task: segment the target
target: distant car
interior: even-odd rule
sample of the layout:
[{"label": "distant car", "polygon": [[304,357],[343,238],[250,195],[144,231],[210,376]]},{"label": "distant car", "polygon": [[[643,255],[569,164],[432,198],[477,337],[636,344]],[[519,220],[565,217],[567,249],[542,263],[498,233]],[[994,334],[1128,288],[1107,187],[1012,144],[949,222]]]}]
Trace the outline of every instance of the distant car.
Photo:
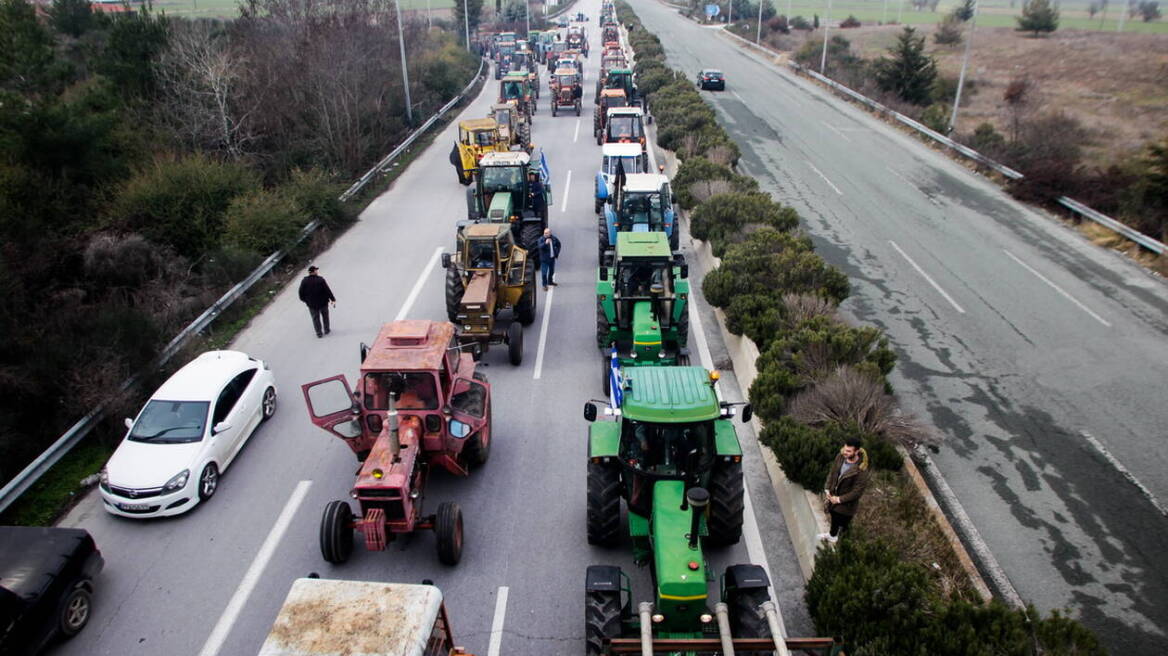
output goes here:
[{"label": "distant car", "polygon": [[569,26],[569,22],[567,18],[566,18],[561,17],[557,22],[557,26],[561,28],[565,28]]},{"label": "distant car", "polygon": [[274,374],[264,362],[237,351],[212,351],[200,355],[177,372],[159,388],[134,420],[126,418],[127,434],[101,472],[100,491],[106,510],[115,515],[139,518],[177,515],[210,498],[217,489],[220,475],[226,470],[258,425],[273,416],[278,402]]},{"label": "distant car", "polygon": [[56,637],[71,638],[82,630],[90,618],[94,588],[93,581],[104,565],[104,561],[90,534],[83,529],[3,526],[0,530],[0,654],[35,654],[45,647]]},{"label": "distant car", "polygon": [[725,90],[725,77],[722,71],[714,69],[703,69],[698,73],[696,82],[699,87],[704,90],[710,89]]}]

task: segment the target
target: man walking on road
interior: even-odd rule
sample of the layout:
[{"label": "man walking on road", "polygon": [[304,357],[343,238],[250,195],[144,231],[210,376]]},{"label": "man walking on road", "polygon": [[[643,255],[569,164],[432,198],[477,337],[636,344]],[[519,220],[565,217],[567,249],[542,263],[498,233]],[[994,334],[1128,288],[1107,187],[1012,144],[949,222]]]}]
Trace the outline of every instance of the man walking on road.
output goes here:
[{"label": "man walking on road", "polygon": [[830,533],[818,534],[818,538],[834,544],[842,532],[846,530],[858,509],[859,500],[866,488],[870,475],[868,457],[858,437],[849,437],[834,460],[825,484],[826,508],[831,520]]},{"label": "man walking on road", "polygon": [[540,266],[543,288],[545,292],[549,287],[558,285],[554,280],[555,270],[555,261],[558,257],[561,247],[560,240],[552,234],[550,228],[546,228],[540,240],[539,245]]},{"label": "man walking on road", "polygon": [[330,303],[335,308],[335,298],[325,279],[318,274],[319,269],[314,265],[308,268],[308,275],[302,279],[299,289],[299,299],[307,305],[311,316],[314,329],[318,338],[330,333],[329,308]]}]

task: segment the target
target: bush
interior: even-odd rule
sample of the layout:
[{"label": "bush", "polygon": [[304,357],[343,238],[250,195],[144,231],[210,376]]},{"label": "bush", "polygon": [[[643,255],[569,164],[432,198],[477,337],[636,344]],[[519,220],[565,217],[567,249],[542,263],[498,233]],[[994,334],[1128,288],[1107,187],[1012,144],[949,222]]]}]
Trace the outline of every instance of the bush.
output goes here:
[{"label": "bush", "polygon": [[929,128],[944,135],[948,130],[948,123],[950,116],[951,109],[947,104],[940,102],[936,102],[926,108],[919,118],[920,122]]},{"label": "bush", "polygon": [[200,154],[184,158],[158,160],[148,168],[137,173],[124,185],[114,200],[111,214],[115,227],[128,232],[138,232],[153,242],[171,246],[178,254],[196,259],[219,243],[224,214],[232,200],[241,194],[258,186],[258,180],[250,170],[240,165],[216,162]]},{"label": "bush", "polygon": [[286,246],[310,220],[295,200],[273,191],[256,190],[233,200],[226,213],[225,240],[229,245],[262,254],[268,254]]},{"label": "bush", "polygon": [[963,39],[963,21],[954,13],[948,14],[939,22],[933,35],[934,42],[940,45],[946,45],[951,46],[960,44]]},{"label": "bush", "polygon": [[794,16],[789,23],[791,28],[797,30],[811,31],[813,27],[811,23],[801,16]]},{"label": "bush", "polygon": [[[837,424],[820,429],[809,427],[789,417],[782,417],[772,421],[768,421],[760,435],[760,441],[771,449],[788,479],[811,491],[818,492],[822,490],[831,465],[844,439],[856,434]],[[752,386],[751,401],[757,410],[761,401],[757,399]]]},{"label": "bush", "polygon": [[693,194],[692,187],[699,184],[722,180],[730,182],[734,191],[744,192],[755,191],[758,187],[757,181],[751,178],[737,174],[727,166],[716,164],[702,157],[691,157],[682,161],[672,181],[672,187],[680,207],[687,210],[691,209],[698,203]]},{"label": "bush", "polygon": [[861,22],[853,15],[849,15],[845,20],[840,23],[839,27],[843,29],[854,28],[861,27]]},{"label": "bush", "polygon": [[715,195],[696,207],[691,216],[691,233],[695,238],[710,242],[715,255],[720,256],[728,245],[742,239],[744,235],[761,227],[769,227],[779,231],[789,231],[798,227],[799,217],[793,209],[774,202],[769,195],[761,192],[733,192]]},{"label": "bush", "polygon": [[285,197],[291,199],[310,220],[320,220],[325,227],[336,228],[352,221],[352,212],[338,199],[345,186],[330,181],[330,177],[318,169],[303,170],[296,169],[291,172],[290,180],[280,187],[279,193]]}]

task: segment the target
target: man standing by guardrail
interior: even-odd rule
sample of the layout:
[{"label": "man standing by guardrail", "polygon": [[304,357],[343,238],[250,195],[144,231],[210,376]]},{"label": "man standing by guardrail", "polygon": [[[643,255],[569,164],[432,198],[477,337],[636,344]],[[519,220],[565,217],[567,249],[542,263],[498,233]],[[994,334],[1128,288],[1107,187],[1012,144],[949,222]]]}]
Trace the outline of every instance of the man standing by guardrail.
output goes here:
[{"label": "man standing by guardrail", "polygon": [[336,300],[326,280],[318,274],[319,269],[314,265],[308,268],[308,275],[302,279],[299,289],[299,297],[308,307],[316,335],[319,339],[330,332],[329,305],[335,306]]}]

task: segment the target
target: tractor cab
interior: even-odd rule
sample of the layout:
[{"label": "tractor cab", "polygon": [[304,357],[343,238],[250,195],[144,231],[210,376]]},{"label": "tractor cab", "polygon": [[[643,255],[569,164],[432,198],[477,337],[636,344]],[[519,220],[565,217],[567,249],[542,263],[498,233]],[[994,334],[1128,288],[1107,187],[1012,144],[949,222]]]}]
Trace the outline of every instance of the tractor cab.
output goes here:
[{"label": "tractor cab", "polygon": [[[421,320],[401,320],[384,325],[371,346],[362,345],[360,377],[354,390],[342,374],[301,386],[313,424],[343,440],[364,464],[355,489],[367,487],[379,488],[392,481],[385,472],[397,471],[399,464],[423,460],[461,476],[467,473],[464,451],[468,442],[489,441],[489,424],[482,404],[467,403],[468,389],[487,398],[491,387],[482,379],[476,378],[472,354],[459,351],[453,324]],[[399,498],[399,505],[388,509],[401,515],[403,501]],[[410,471],[400,482],[407,485]]]},{"label": "tractor cab", "polygon": [[477,169],[479,161],[485,153],[493,151],[505,151],[509,149],[508,139],[501,135],[499,124],[493,118],[473,119],[459,122],[458,139],[451,152],[450,157],[451,164],[455,167],[459,182],[465,185],[470,184]]},{"label": "tractor cab", "polygon": [[663,233],[619,233],[614,254],[609,254],[612,262],[600,266],[597,283],[597,346],[604,351],[614,348],[621,362],[647,366],[683,364],[688,362],[688,298],[689,292],[688,269],[680,255],[671,251],[666,237]]},{"label": "tractor cab", "polygon": [[563,53],[567,51],[568,47],[566,43],[562,41],[556,41],[548,45],[546,52],[546,56],[547,66],[549,70],[554,70]]},{"label": "tractor cab", "polygon": [[509,224],[518,242],[525,248],[531,250],[547,225],[547,208],[553,203],[549,186],[544,186],[544,200],[540,208],[534,205],[529,194],[529,171],[539,172],[538,167],[532,167],[531,157],[525,152],[516,151],[505,153],[489,153],[482,158],[475,186],[467,191],[468,220],[475,222],[504,223]]},{"label": "tractor cab", "polygon": [[607,250],[617,243],[618,234],[626,232],[663,232],[669,246],[674,250],[678,249],[680,235],[677,229],[672,194],[668,178],[662,174],[624,173],[623,161],[618,163],[618,169],[611,184],[613,191],[609,204],[603,208],[606,228],[600,239],[600,252],[602,261]]},{"label": "tractor cab", "polygon": [[535,102],[531,82],[526,72],[518,71],[508,72],[501,80],[499,94],[497,102],[501,103],[515,101],[521,112],[528,116],[532,115],[535,110]]},{"label": "tractor cab", "polygon": [[633,172],[647,170],[648,166],[648,159],[638,144],[629,144],[614,143],[602,145],[601,169],[596,173],[595,188],[595,200],[594,207],[596,214],[600,212],[607,200],[613,197],[615,191],[613,184],[617,177],[619,171]]},{"label": "tractor cab", "polygon": [[514,279],[521,282],[523,271],[524,255],[515,243],[513,234],[503,226],[495,224],[470,224],[458,232],[457,240],[461,261],[466,263],[465,268],[470,271],[487,270],[493,271],[506,280]]},{"label": "tractor cab", "polygon": [[644,149],[646,143],[644,121],[644,111],[637,107],[620,107],[608,109],[601,143],[640,143]]},{"label": "tractor cab", "polygon": [[506,144],[509,150],[523,150],[530,153],[532,146],[530,142],[530,132],[531,128],[526,116],[522,115],[518,109],[517,103],[512,101],[504,103],[496,103],[491,106],[488,118],[493,119],[498,126],[499,134],[501,141]]}]

